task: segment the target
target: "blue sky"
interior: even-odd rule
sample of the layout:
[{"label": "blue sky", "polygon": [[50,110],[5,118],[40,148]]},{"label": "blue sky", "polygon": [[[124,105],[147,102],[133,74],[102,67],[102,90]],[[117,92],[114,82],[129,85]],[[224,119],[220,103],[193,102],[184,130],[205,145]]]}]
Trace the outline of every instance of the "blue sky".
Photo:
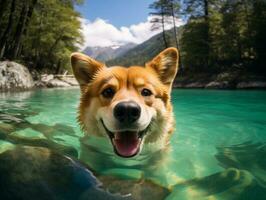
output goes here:
[{"label": "blue sky", "polygon": [[81,13],[83,17],[91,21],[93,21],[98,18],[106,20],[110,23],[117,27],[128,26],[142,22],[146,20],[150,11],[149,6],[155,0],[84,0],[83,4],[79,6],[76,6],[77,11]]},{"label": "blue sky", "polygon": [[[139,44],[143,42],[162,30],[151,31],[152,24],[150,23],[151,17],[149,14],[150,10],[148,6],[156,0],[84,0],[83,4],[79,6],[76,6],[76,10],[80,12],[82,16],[81,21],[81,30],[84,36],[84,44],[81,45],[81,50],[88,46],[102,46],[120,46],[129,43],[134,43]],[[178,25],[183,23],[176,18],[176,24]],[[168,30],[173,25],[169,24],[165,26]]]}]

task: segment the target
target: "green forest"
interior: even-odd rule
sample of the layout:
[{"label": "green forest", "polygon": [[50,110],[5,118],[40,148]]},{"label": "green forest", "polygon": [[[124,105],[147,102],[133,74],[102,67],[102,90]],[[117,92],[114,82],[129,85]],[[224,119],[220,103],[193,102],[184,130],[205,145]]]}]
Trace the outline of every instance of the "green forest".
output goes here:
[{"label": "green forest", "polygon": [[[266,0],[260,0],[158,0],[150,5],[151,16],[153,16],[151,23],[153,30],[161,30],[163,39],[158,42],[157,48],[153,48],[148,57],[152,57],[164,48],[174,46],[180,50],[180,65],[183,72],[191,73],[208,72],[216,73],[223,71],[228,71],[241,70],[254,73],[262,74],[266,74],[266,67],[264,63],[266,59]],[[28,68],[40,71],[48,71],[54,73],[58,73],[64,69],[69,69],[69,57],[72,51],[79,51],[79,46],[83,41],[81,30],[80,15],[75,9],[75,5],[82,4],[83,0],[0,0],[0,60],[14,60],[26,65]],[[182,19],[186,24],[181,27],[176,28],[175,19]],[[174,28],[170,30],[165,30],[165,26],[171,22]],[[140,60],[147,57],[140,55],[134,57]]]},{"label": "green forest", "polygon": [[245,70],[256,72],[266,72],[266,68],[264,63],[266,58],[266,0],[203,0],[199,1],[185,0],[185,6],[181,12],[188,16],[188,23],[184,26],[180,44],[181,53],[184,66],[193,71],[202,71],[211,70],[213,71],[238,68]]},{"label": "green forest", "polygon": [[74,10],[74,5],[82,3],[82,0],[25,0],[21,1],[17,0],[0,0],[0,60],[14,60],[24,64],[31,70],[44,71],[48,71],[52,73],[58,73],[61,68],[69,68],[69,57],[72,52],[78,50],[78,44],[82,43],[82,37],[80,29],[79,13]]}]

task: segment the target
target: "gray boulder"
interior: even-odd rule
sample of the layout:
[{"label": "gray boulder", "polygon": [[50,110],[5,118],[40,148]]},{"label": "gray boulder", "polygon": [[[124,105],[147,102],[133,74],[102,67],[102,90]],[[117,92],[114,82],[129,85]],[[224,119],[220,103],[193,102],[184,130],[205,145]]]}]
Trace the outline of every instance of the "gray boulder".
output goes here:
[{"label": "gray boulder", "polygon": [[59,87],[63,87],[78,86],[78,85],[77,81],[73,78],[63,77],[59,78],[51,74],[46,74],[42,75],[41,79],[35,82],[35,87],[46,87],[50,88]]},{"label": "gray boulder", "polygon": [[34,85],[33,79],[28,69],[24,66],[20,64],[14,62],[8,61],[3,61],[5,62],[0,62],[0,91],[18,90],[22,90],[31,89]]},{"label": "gray boulder", "polygon": [[47,83],[47,87],[52,87],[50,88],[57,87],[70,87],[71,85],[63,81],[56,78],[51,80]]}]

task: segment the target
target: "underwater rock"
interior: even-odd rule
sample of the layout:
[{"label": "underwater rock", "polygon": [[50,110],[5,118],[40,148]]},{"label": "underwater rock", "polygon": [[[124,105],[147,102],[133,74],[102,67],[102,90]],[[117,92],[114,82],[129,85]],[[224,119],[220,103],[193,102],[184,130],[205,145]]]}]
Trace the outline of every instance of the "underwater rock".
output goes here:
[{"label": "underwater rock", "polygon": [[92,200],[105,199],[109,200],[126,199],[132,199],[128,196],[114,195],[102,189],[101,184],[89,170],[78,162],[66,156],[61,155],[46,148],[36,147],[18,146],[12,150],[8,150],[1,154],[0,155],[0,199],[3,200],[80,200]]},{"label": "underwater rock", "polygon": [[119,193],[123,195],[131,194],[130,195],[130,197],[135,200],[162,200],[166,198],[170,193],[170,191],[169,190],[165,188],[155,184],[150,181],[144,180],[145,179],[138,180],[118,179],[117,177],[111,176],[97,176],[98,179],[103,183],[103,187],[104,189],[109,191],[112,193]]},{"label": "underwater rock", "polygon": [[0,123],[0,139],[5,139],[8,133],[10,133],[14,131],[15,131],[15,127],[10,124],[6,123]]},{"label": "underwater rock", "polygon": [[[32,146],[39,147],[45,147],[66,155],[69,155],[77,158],[78,156],[78,152],[75,147],[58,143],[48,138],[47,137],[47,132],[43,133],[43,130],[35,127],[39,127],[39,124],[31,124],[27,122],[12,124],[4,123],[0,123],[0,140],[4,140],[11,143],[16,144]],[[46,131],[49,131],[49,127],[53,132],[59,132],[59,130],[66,130],[66,126],[59,126],[55,125],[56,130],[52,127],[45,125],[42,126],[46,128]]]},{"label": "underwater rock", "polygon": [[24,66],[15,62],[5,61],[4,62],[0,62],[0,91],[19,90],[31,89],[34,85],[33,79],[28,69]]},{"label": "underwater rock", "polygon": [[8,150],[10,150],[16,147],[15,146],[15,145],[11,143],[4,140],[0,140],[0,153],[4,152]]},{"label": "underwater rock", "polygon": [[25,129],[12,132],[10,135],[11,137],[11,135],[19,138],[23,138],[38,139],[46,139],[44,135],[40,132],[34,130],[30,128],[25,128]]},{"label": "underwater rock", "polygon": [[5,140],[15,144],[25,145],[37,147],[45,147],[57,152],[74,157],[78,157],[78,152],[75,148],[71,146],[67,146],[62,144],[57,143],[47,139],[42,139],[23,137],[11,134],[9,134],[6,138]]}]

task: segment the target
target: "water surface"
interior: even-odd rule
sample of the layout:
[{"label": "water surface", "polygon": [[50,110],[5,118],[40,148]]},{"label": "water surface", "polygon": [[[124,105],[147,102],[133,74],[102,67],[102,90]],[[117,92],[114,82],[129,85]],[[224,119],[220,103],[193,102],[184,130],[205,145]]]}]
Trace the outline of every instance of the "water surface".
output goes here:
[{"label": "water surface", "polygon": [[[211,198],[216,199],[264,199],[266,184],[266,145],[266,91],[235,91],[201,90],[179,90],[173,90],[172,99],[176,122],[176,130],[171,140],[172,151],[170,153],[171,161],[166,170],[161,173],[169,173],[177,183],[172,189],[172,193],[168,199],[189,199],[195,197],[199,199]],[[80,152],[79,138],[83,136],[76,121],[76,114],[80,94],[78,89],[48,89],[17,93],[0,93],[0,152],[11,146],[13,141],[7,141],[1,134],[5,133],[12,134],[17,137],[24,138],[47,139],[56,143],[71,146]],[[161,180],[153,180],[159,183],[166,187]],[[135,171],[128,171],[129,175]]]}]

